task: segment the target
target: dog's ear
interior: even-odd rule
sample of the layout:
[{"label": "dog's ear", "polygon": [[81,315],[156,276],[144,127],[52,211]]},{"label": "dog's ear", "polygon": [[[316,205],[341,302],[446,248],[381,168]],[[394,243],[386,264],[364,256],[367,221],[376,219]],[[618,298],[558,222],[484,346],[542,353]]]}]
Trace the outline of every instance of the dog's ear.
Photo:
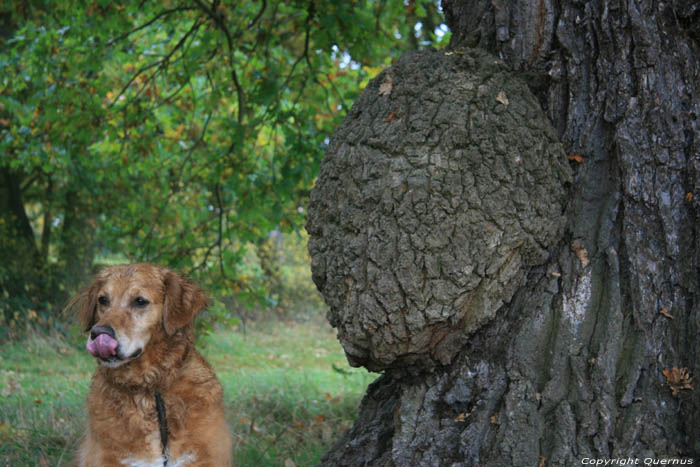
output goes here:
[{"label": "dog's ear", "polygon": [[98,298],[97,296],[102,285],[102,282],[96,279],[93,283],[75,296],[71,300],[66,307],[66,310],[77,307],[79,324],[84,332],[88,332],[94,325],[96,321],[97,302]]},{"label": "dog's ear", "polygon": [[164,277],[165,293],[163,312],[163,323],[166,334],[171,335],[194,319],[194,316],[206,306],[207,299],[203,291],[191,282],[176,272],[168,270]]}]

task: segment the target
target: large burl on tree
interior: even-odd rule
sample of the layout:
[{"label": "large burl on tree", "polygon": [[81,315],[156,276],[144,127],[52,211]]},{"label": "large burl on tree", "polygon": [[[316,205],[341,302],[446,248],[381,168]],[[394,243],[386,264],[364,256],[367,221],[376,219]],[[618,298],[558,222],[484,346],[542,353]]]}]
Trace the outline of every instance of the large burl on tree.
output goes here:
[{"label": "large burl on tree", "polygon": [[493,56],[473,50],[410,52],[371,81],[333,137],[312,194],[307,225],[314,281],[330,307],[329,316],[351,364],[379,371],[388,368],[427,369],[449,364],[471,333],[496,316],[501,305],[510,301],[530,266],[542,264],[549,256],[549,248],[562,235],[569,168],[566,157],[550,123],[526,85]]},{"label": "large burl on tree", "polygon": [[311,197],[308,226],[313,275],[330,308],[328,315],[352,364],[383,371],[364,396],[356,423],[320,461],[325,466],[563,467],[632,458],[639,464],[688,465],[700,458],[700,391],[695,387],[700,370],[700,85],[700,12],[697,1],[462,0],[441,1],[452,34],[448,50],[409,53],[371,82],[333,137]]}]

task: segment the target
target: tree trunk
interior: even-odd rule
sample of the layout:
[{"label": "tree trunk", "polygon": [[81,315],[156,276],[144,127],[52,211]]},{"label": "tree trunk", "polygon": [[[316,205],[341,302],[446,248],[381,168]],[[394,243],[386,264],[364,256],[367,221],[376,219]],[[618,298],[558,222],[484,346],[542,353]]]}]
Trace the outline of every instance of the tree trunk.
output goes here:
[{"label": "tree trunk", "polygon": [[67,296],[58,302],[62,302],[82,284],[91,271],[97,247],[95,238],[96,222],[94,214],[89,206],[83,202],[82,195],[76,191],[70,190],[66,193],[63,207],[64,219],[60,234],[59,257],[63,268],[65,289],[62,293]]},{"label": "tree trunk", "polygon": [[[490,234],[457,222],[449,233],[451,252],[466,242],[480,254],[463,260],[461,266],[489,255],[477,280],[491,290],[484,300],[460,301],[461,296],[478,297],[481,285],[470,288],[468,276],[453,278],[442,257],[434,268],[414,241],[395,242],[385,263],[373,249],[390,228],[374,236],[366,233],[387,218],[382,199],[359,199],[374,192],[364,187],[396,178],[400,191],[403,176],[394,162],[410,142],[411,131],[436,138],[436,148],[454,136],[445,126],[465,124],[440,118],[449,105],[429,115],[429,90],[416,85],[414,99],[428,104],[411,106],[408,93],[395,113],[376,118],[383,101],[399,90],[397,65],[370,84],[349,115],[349,121],[372,117],[367,132],[345,124],[334,136],[309,208],[310,248],[315,280],[331,308],[329,314],[351,363],[385,371],[367,390],[356,424],[325,456],[321,465],[358,465],[561,466],[581,465],[583,459],[652,458],[700,459],[700,389],[693,390],[693,379],[700,375],[700,234],[697,220],[700,192],[700,131],[698,127],[700,70],[700,5],[689,1],[670,2],[443,0],[443,9],[453,34],[448,55],[474,57],[473,46],[497,57],[530,86],[564,146],[573,174],[571,187],[557,169],[554,149],[534,172],[553,194],[551,213],[555,219],[559,186],[569,190],[564,205],[565,230],[554,227],[542,238],[520,221],[521,230],[513,234],[505,220],[519,215],[489,202],[477,183],[469,190],[464,165],[455,166],[462,171],[460,201],[476,193],[483,198],[445,215],[455,218],[476,205],[504,236],[494,251],[478,246]],[[416,327],[407,319],[416,303],[400,266],[406,249],[423,254],[419,272],[432,279],[418,284],[437,298],[441,280],[465,283],[440,311],[444,319]],[[476,179],[486,177],[508,197],[527,190],[526,198],[510,198],[521,210],[545,201],[531,184],[508,185],[520,172],[508,164],[503,179],[491,160],[488,174],[474,173]],[[505,82],[485,79],[483,93],[495,96],[499,103],[484,112],[507,117],[528,96],[512,87],[502,95],[496,92]],[[506,276],[488,271],[510,247],[520,259]],[[363,184],[351,186],[354,171],[372,171],[373,161],[386,159],[386,174],[361,178]],[[445,73],[430,86],[459,87],[458,94],[471,92],[454,74]],[[394,146],[370,134],[399,131],[403,146]],[[455,72],[476,75],[487,65],[477,60]],[[469,127],[465,138],[474,141],[484,129]],[[422,166],[432,181],[436,164],[431,160]],[[508,132],[488,134],[495,148]],[[341,217],[342,212],[360,220],[353,225]],[[434,185],[428,184],[427,206],[434,195]],[[343,184],[343,191],[329,192],[332,183]],[[478,316],[477,326],[466,326],[469,316]],[[433,60],[425,54],[412,56],[412,61]],[[481,101],[477,101],[467,112],[475,116]],[[411,336],[425,333],[422,347]],[[531,114],[519,124],[521,128],[537,117]],[[528,242],[546,251],[528,252]],[[420,200],[413,200],[414,213],[421,209]],[[392,211],[397,219],[405,219],[401,211]],[[424,320],[430,301],[420,311]],[[449,154],[462,143],[450,144]],[[394,279],[383,279],[389,269]],[[399,79],[420,77],[408,73]]]},{"label": "tree trunk", "polygon": [[[40,284],[36,279],[41,273],[44,263],[39,251],[31,224],[25,210],[22,192],[20,184],[22,177],[6,167],[0,167],[0,296],[9,299],[15,299],[19,297],[31,297],[35,298],[41,295],[42,290]],[[5,320],[9,321],[13,311],[9,305],[1,310],[5,313]]]},{"label": "tree trunk", "polygon": [[283,296],[283,279],[281,273],[279,253],[282,241],[280,229],[275,229],[263,237],[258,238],[256,245],[256,254],[267,285],[267,289],[274,308],[281,312],[284,309],[286,304],[281,303]]}]

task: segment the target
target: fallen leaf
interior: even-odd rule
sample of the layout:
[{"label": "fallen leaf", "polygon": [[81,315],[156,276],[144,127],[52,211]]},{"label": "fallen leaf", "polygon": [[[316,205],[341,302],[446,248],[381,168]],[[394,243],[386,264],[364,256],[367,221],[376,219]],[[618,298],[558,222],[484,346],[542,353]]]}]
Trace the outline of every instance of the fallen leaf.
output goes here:
[{"label": "fallen leaf", "polygon": [[331,427],[327,424],[324,424],[321,428],[321,435],[322,439],[325,443],[329,443],[333,438],[333,431]]},{"label": "fallen leaf", "polygon": [[694,194],[692,192],[688,192],[685,197],[688,202],[692,201],[694,197]]},{"label": "fallen leaf", "polygon": [[296,467],[297,465],[292,459],[288,458],[284,460],[284,467]]},{"label": "fallen leaf", "polygon": [[7,423],[0,423],[0,440],[6,438],[11,438],[13,434],[14,431],[12,425],[11,425]]},{"label": "fallen leaf", "polygon": [[573,242],[571,247],[580,261],[583,268],[586,268],[589,264],[588,254],[582,241],[577,240]]},{"label": "fallen leaf", "polygon": [[493,424],[497,423],[498,422],[499,414],[498,412],[496,413],[490,417],[490,423]]},{"label": "fallen leaf", "polygon": [[3,388],[2,395],[6,397],[16,392],[20,389],[20,386],[15,380],[11,375],[8,380],[8,387],[4,389]]},{"label": "fallen leaf", "polygon": [[468,412],[464,412],[459,414],[458,415],[454,420],[456,422],[463,422],[469,417],[470,413]]},{"label": "fallen leaf", "polygon": [[578,154],[577,149],[574,148],[572,151],[571,155],[568,156],[568,160],[577,162],[577,163],[581,164],[583,161],[582,155]]},{"label": "fallen leaf", "polygon": [[546,457],[544,456],[540,456],[540,461],[538,465],[538,467],[546,467]]},{"label": "fallen leaf", "polygon": [[672,319],[673,319],[673,317],[668,311],[668,307],[666,306],[667,307],[663,307],[659,310],[660,314],[661,314],[667,318]]},{"label": "fallen leaf", "polygon": [[387,74],[384,80],[381,84],[379,88],[379,95],[386,96],[390,95],[392,90],[393,84],[393,79],[391,75]]},{"label": "fallen leaf", "polygon": [[501,103],[505,106],[507,106],[509,105],[509,101],[504,91],[500,91],[497,96],[496,99],[497,101]]},{"label": "fallen leaf", "polygon": [[561,277],[561,273],[556,272],[552,272],[551,275],[555,277]]},{"label": "fallen leaf", "polygon": [[396,117],[400,108],[400,106],[399,106],[387,117],[386,122],[392,122]]},{"label": "fallen leaf", "polygon": [[665,377],[674,397],[677,397],[680,391],[685,390],[693,390],[692,378],[687,368],[680,368],[675,366],[670,369],[666,369],[662,372]]}]

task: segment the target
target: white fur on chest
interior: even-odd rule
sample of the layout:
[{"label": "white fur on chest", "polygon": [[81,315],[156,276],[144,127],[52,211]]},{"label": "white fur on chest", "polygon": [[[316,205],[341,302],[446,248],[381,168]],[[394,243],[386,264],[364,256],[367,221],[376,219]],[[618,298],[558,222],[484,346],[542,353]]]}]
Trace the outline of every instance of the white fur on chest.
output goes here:
[{"label": "white fur on chest", "polygon": [[[126,467],[163,467],[164,463],[163,457],[159,457],[153,460],[145,460],[135,459],[131,457],[127,457],[121,461],[122,465]],[[186,453],[177,459],[168,459],[168,467],[185,467],[194,465],[195,457],[190,454]]]}]

